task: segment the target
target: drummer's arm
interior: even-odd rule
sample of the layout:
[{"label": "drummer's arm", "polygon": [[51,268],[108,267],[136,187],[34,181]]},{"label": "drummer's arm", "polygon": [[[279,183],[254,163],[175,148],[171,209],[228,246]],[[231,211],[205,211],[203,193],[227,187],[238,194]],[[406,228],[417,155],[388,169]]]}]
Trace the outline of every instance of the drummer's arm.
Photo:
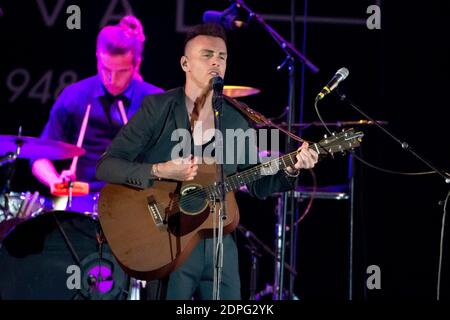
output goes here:
[{"label": "drummer's arm", "polygon": [[46,159],[39,159],[33,162],[32,169],[32,174],[43,184],[50,188],[56,183],[61,182],[60,176],[56,170],[53,164],[50,160]]},{"label": "drummer's arm", "polygon": [[[74,130],[71,124],[70,118],[72,117],[68,111],[68,105],[71,104],[71,94],[67,88],[66,88],[57,100],[51,110],[49,119],[41,135],[42,139],[56,140],[57,141],[71,142],[69,135]],[[64,176],[75,178],[71,175],[65,174],[58,174],[52,162],[46,158],[43,158],[32,161],[31,166],[32,174],[42,183],[53,190],[54,184],[62,182]]]}]

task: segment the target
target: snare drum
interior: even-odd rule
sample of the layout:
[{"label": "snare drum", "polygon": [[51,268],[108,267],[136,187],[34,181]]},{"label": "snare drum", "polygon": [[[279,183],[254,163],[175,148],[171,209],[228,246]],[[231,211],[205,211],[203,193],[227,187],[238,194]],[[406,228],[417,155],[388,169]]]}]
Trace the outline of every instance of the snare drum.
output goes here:
[{"label": "snare drum", "polygon": [[98,205],[99,193],[92,193],[82,196],[72,196],[72,203],[70,207],[68,201],[68,196],[59,196],[53,198],[53,206],[54,210],[63,211],[65,210],[75,212],[79,212],[89,216],[97,220],[98,214]]}]

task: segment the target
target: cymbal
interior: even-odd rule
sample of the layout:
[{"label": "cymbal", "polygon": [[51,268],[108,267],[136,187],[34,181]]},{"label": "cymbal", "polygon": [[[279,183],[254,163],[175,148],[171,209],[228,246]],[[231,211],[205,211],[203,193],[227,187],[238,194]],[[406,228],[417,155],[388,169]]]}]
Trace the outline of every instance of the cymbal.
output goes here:
[{"label": "cymbal", "polygon": [[257,94],[261,91],[260,90],[256,88],[245,86],[244,86],[225,85],[223,89],[223,94],[233,98],[248,96],[252,95]]},{"label": "cymbal", "polygon": [[18,157],[21,158],[33,159],[44,158],[52,160],[56,160],[72,158],[76,156],[80,156],[85,153],[85,149],[64,142],[24,136],[4,135],[0,135],[0,154],[14,153],[17,149],[17,145],[21,146],[20,152]]}]

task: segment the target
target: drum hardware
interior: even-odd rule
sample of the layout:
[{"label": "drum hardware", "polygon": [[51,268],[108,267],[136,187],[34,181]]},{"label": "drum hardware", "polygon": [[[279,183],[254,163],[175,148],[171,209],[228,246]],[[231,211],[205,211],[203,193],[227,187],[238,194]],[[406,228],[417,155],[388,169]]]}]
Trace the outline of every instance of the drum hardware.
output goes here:
[{"label": "drum hardware", "polygon": [[[0,299],[61,299],[65,300],[76,299],[127,299],[130,280],[113,256],[109,247],[102,237],[98,221],[84,214],[66,211],[53,211],[41,214],[20,224],[9,233],[2,243],[0,250]],[[81,288],[70,289],[67,285],[68,277],[67,268],[72,265],[77,265],[80,271],[81,281]]]},{"label": "drum hardware", "polygon": [[81,262],[80,258],[77,253],[68,237],[66,233],[62,227],[60,222],[54,213],[52,215],[59,231],[70,251],[70,252],[77,263],[78,266],[81,266]]},{"label": "drum hardware", "polygon": [[[260,252],[259,248],[261,248],[272,257],[274,258],[275,263],[280,264],[280,259],[276,252],[275,252],[255,235],[253,232],[247,229],[240,224],[236,227],[241,233],[248,241],[248,245],[245,247],[250,250],[251,256],[251,262],[250,289],[250,300],[258,300],[262,297],[269,294],[275,294],[274,287],[267,285],[264,291],[256,292],[258,273],[259,263],[259,258],[262,256]],[[286,271],[295,276],[297,276],[297,271],[290,266],[287,262],[284,262],[284,267]]]},{"label": "drum hardware", "polygon": [[[47,159],[54,160],[59,160],[71,158],[85,154],[85,149],[63,142],[32,137],[22,136],[22,129],[20,126],[18,136],[10,135],[0,135],[0,154],[5,154],[0,160],[0,167],[8,163],[12,165],[8,170],[5,185],[0,196],[5,202],[1,204],[2,208],[0,214],[0,224],[2,220],[1,214],[3,214],[3,221],[11,219],[11,208],[7,201],[14,200],[12,205],[16,205],[16,210],[14,214],[14,218],[20,213],[21,222],[25,219],[41,213],[45,209],[53,209],[50,205],[44,204],[45,200],[37,194],[30,198],[29,194],[10,192],[10,184],[14,174],[14,163],[16,159],[36,159],[41,158],[44,154]],[[13,226],[6,226],[3,224],[0,228],[0,240],[10,231]],[[40,204],[40,208],[36,208],[37,204],[39,207],[38,200]]]},{"label": "drum hardware", "polygon": [[7,192],[0,195],[0,242],[11,232],[13,228],[26,220],[37,216],[47,211],[52,209],[51,205],[49,200],[39,195],[39,192],[34,192],[32,195],[31,192],[22,193],[16,192]]}]

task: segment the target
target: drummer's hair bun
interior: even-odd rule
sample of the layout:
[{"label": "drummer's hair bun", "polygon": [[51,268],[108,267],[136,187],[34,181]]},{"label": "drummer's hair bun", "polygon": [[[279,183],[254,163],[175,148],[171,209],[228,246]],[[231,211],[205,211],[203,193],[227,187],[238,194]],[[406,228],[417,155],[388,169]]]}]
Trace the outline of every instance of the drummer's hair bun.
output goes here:
[{"label": "drummer's hair bun", "polygon": [[145,36],[143,32],[143,28],[142,24],[139,19],[138,20],[135,16],[129,15],[128,16],[124,16],[120,21],[118,25],[121,28],[130,36],[132,37],[136,37],[138,41],[143,42],[145,41]]}]

